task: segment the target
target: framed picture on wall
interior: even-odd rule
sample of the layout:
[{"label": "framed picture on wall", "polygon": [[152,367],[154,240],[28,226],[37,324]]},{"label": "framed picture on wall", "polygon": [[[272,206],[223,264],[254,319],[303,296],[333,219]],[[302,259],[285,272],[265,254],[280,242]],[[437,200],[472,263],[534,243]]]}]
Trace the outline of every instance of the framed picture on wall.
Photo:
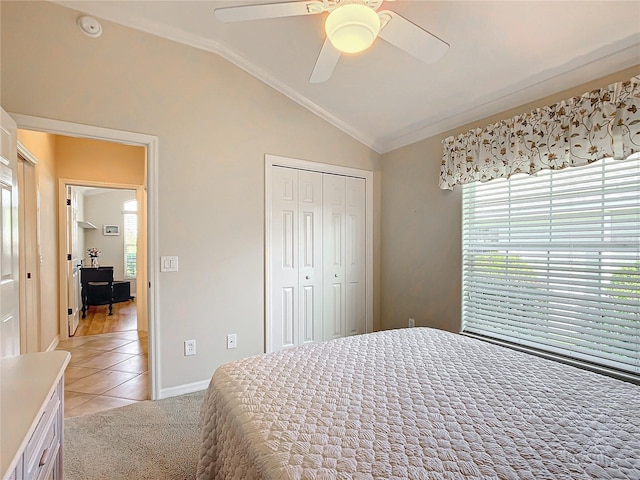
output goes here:
[{"label": "framed picture on wall", "polygon": [[104,225],[103,228],[103,235],[114,236],[116,236],[120,234],[119,227],[119,225]]}]

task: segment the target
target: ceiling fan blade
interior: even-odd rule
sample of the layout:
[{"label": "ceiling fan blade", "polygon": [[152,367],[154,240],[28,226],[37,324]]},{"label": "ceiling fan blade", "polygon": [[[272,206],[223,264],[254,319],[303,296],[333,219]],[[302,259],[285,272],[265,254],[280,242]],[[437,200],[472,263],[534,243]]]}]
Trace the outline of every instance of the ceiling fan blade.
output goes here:
[{"label": "ceiling fan blade", "polygon": [[325,7],[322,1],[302,1],[300,2],[290,2],[269,4],[249,5],[243,5],[239,6],[218,8],[214,10],[214,13],[219,20],[223,22],[236,22],[263,19],[315,14],[323,12]]},{"label": "ceiling fan blade", "polygon": [[397,47],[407,52],[416,58],[428,64],[436,62],[447,52],[450,45],[413,23],[393,11],[386,10],[378,12],[383,23],[386,21],[386,25],[379,31],[379,37]]},{"label": "ceiling fan blade", "polygon": [[326,38],[319,55],[309,80],[310,83],[315,84],[322,83],[326,81],[330,78],[341,55],[341,52],[332,45],[328,38]]}]

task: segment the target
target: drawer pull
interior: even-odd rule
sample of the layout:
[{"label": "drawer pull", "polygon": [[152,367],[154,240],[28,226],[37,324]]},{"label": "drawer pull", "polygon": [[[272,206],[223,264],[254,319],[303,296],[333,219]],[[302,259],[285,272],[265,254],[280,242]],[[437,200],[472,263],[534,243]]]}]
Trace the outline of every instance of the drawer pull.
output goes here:
[{"label": "drawer pull", "polygon": [[47,448],[44,450],[39,462],[39,467],[41,467],[45,465],[47,463],[49,455],[51,450],[50,448]]}]

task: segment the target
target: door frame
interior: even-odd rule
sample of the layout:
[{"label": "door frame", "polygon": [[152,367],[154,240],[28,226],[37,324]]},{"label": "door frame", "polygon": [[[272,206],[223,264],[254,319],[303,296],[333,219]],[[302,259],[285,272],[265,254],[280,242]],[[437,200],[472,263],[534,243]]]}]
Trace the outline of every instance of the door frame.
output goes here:
[{"label": "door frame", "polygon": [[[128,184],[58,178],[58,225],[60,226],[64,223],[64,228],[58,228],[58,235],[59,255],[60,263],[59,267],[60,329],[62,333],[63,319],[66,319],[65,326],[65,335],[61,336],[61,340],[69,339],[68,328],[69,317],[67,310],[68,306],[69,284],[69,266],[68,261],[65,257],[68,252],[66,247],[69,243],[69,224],[70,218],[66,203],[67,197],[67,187],[85,187],[104,188],[114,190],[126,190],[135,192],[135,196],[141,206],[144,202],[140,202],[145,186],[137,184]],[[148,328],[148,317],[146,313],[147,293],[145,289],[139,287],[146,283],[147,259],[144,255],[147,237],[139,234],[138,238],[140,242],[138,251],[142,253],[138,258],[138,271],[142,273],[136,280],[136,303],[137,325],[143,324]],[[140,210],[138,225],[144,219],[145,211]],[[145,311],[141,311],[140,304],[145,304]]]},{"label": "door frame", "polygon": [[265,260],[265,339],[264,348],[268,353],[271,342],[271,329],[272,325],[271,310],[271,298],[272,272],[270,259],[272,254],[271,235],[272,193],[272,167],[277,166],[316,172],[363,178],[365,182],[365,288],[366,299],[365,304],[365,332],[373,332],[373,196],[373,172],[354,168],[308,161],[304,160],[269,154],[265,154],[265,161]]},{"label": "door frame", "polygon": [[[39,117],[14,113],[10,112],[10,116],[15,120],[19,129],[25,129],[72,137],[85,138],[107,141],[136,146],[142,146],[146,148],[146,168],[147,176],[146,180],[147,250],[147,271],[148,293],[147,305],[149,336],[149,366],[150,396],[152,401],[160,398],[161,359],[160,360],[159,329],[160,321],[158,280],[159,276],[158,231],[158,137],[150,135]],[[63,339],[68,337],[67,321],[65,308],[65,314],[60,320],[60,334]]]}]

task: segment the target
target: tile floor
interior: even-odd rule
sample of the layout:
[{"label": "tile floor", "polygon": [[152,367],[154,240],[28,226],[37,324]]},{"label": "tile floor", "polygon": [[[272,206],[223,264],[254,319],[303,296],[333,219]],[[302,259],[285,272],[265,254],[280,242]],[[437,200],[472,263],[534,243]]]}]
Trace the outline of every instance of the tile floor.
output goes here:
[{"label": "tile floor", "polygon": [[89,414],[134,403],[148,398],[148,340],[146,332],[129,331],[74,337],[59,343],[57,350],[71,351],[71,360],[65,372],[64,402],[65,418]]}]

